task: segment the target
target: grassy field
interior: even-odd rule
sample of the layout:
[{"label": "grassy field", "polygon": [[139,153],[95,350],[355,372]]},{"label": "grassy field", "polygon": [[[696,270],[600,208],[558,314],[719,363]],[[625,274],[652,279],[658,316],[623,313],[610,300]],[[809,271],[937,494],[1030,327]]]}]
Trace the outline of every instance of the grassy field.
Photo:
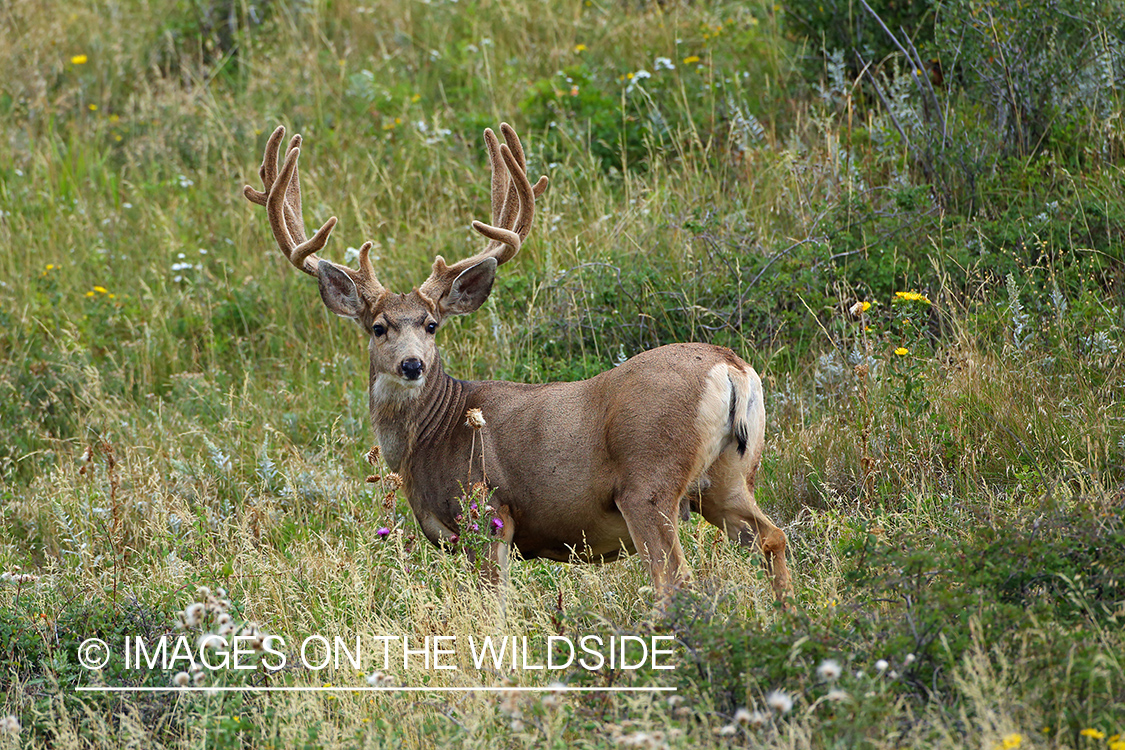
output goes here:
[{"label": "grassy field", "polygon": [[[105,0],[68,3],[13,0],[0,7],[0,614],[0,747],[430,747],[1125,748],[1125,128],[1125,8],[1120,4],[874,3],[899,45],[859,9],[833,3],[429,0]],[[325,311],[313,283],[280,257],[263,213],[240,194],[256,177],[266,136],[280,123],[305,137],[301,167],[307,221],[341,220],[325,254],[339,261],[371,238],[381,282],[403,292],[422,282],[436,253],[457,260],[481,248],[470,221],[488,218],[488,171],[481,131],[507,120],[522,134],[533,173],[551,176],[529,240],[477,314],[450,321],[438,336],[447,371],[459,377],[540,382],[588,377],[659,343],[697,340],[729,345],[763,374],[769,424],[758,501],[788,533],[797,607],[776,609],[760,558],[730,545],[695,515],[679,532],[697,583],[661,611],[639,558],[593,567],[534,561],[514,563],[504,607],[464,560],[429,546],[392,481],[370,465],[364,333]],[[673,669],[517,670],[474,665],[467,638],[527,636],[530,662],[543,663],[548,636],[670,636]],[[249,626],[283,639],[288,667],[272,674],[256,651],[249,670],[126,669],[124,640],[178,635],[186,617],[189,637]],[[457,637],[452,670],[367,662],[315,670],[298,665],[299,643],[309,636]],[[170,687],[181,670],[203,687],[672,687],[676,692],[77,692],[77,686]],[[81,666],[80,643],[101,637],[116,654],[100,671]]]}]

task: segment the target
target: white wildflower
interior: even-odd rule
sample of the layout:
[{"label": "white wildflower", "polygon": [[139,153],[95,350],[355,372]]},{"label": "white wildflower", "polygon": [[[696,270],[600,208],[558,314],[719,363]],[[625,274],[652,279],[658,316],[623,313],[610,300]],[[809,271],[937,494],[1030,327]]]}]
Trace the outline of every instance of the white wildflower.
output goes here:
[{"label": "white wildflower", "polygon": [[203,603],[198,602],[188,607],[184,612],[185,620],[189,627],[195,627],[201,624],[205,613],[205,608]]},{"label": "white wildflower", "polygon": [[841,666],[837,661],[830,659],[826,659],[817,667],[817,675],[822,680],[831,682],[839,678],[842,672]]},{"label": "white wildflower", "polygon": [[219,650],[227,647],[227,640],[219,634],[208,633],[201,636],[198,643],[201,649],[210,649]]},{"label": "white wildflower", "polygon": [[773,710],[779,714],[786,714],[792,709],[793,703],[792,699],[786,692],[779,690],[775,690],[766,695],[766,704]]}]

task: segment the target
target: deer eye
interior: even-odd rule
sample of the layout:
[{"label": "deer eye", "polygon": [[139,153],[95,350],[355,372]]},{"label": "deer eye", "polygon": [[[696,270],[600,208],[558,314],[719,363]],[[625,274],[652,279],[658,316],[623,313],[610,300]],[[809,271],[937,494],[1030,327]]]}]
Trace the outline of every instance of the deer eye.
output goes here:
[{"label": "deer eye", "polygon": [[386,331],[386,329],[383,325],[379,324],[375,324],[372,329],[373,332],[376,337],[380,337],[384,335]]},{"label": "deer eye", "polygon": [[436,322],[432,321],[427,324],[425,328],[426,332],[430,334],[434,334],[438,326]]}]

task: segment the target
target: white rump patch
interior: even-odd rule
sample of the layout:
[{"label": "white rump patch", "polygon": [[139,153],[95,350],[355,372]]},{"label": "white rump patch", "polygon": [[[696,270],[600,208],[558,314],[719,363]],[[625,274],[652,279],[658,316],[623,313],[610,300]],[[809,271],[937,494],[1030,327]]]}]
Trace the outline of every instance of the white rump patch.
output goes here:
[{"label": "white rump patch", "polygon": [[700,439],[700,447],[694,476],[698,476],[713,464],[725,446],[730,435],[731,384],[730,379],[734,374],[728,364],[721,362],[714,365],[707,375],[700,400],[696,418],[696,426]]}]

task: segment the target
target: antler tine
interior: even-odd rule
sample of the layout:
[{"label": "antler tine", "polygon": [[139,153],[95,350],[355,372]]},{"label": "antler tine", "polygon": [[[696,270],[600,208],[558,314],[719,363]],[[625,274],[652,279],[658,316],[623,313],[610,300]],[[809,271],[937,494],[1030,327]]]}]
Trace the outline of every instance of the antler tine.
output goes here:
[{"label": "antler tine", "polygon": [[[279,126],[268,139],[259,173],[263,182],[264,191],[258,191],[248,185],[243,188],[244,196],[254,204],[265,206],[275,240],[290,263],[307,274],[318,277],[317,267],[320,261],[316,253],[323,249],[337,222],[337,217],[330,217],[310,238],[306,239],[302,211],[298,163],[302,139],[299,134],[292,137],[287,148],[283,165],[278,170],[278,157],[285,130],[283,126]],[[372,243],[368,241],[360,248],[359,271],[332,262],[355,281],[358,287],[375,299],[385,291],[378,281],[370,259]]]},{"label": "antler tine", "polygon": [[493,225],[501,225],[501,215],[508,196],[510,179],[506,169],[503,165],[503,160],[500,153],[500,144],[492,128],[486,128],[484,133],[491,173],[491,220]]},{"label": "antler tine", "polygon": [[[525,154],[520,140],[512,127],[506,123],[502,123],[501,130],[505,138],[506,142],[516,158],[521,170],[526,173],[526,163]],[[533,195],[536,199],[545,192],[548,182],[547,176],[543,175],[533,186]]]},{"label": "antler tine", "polygon": [[[506,262],[518,252],[520,244],[529,234],[534,211],[534,200],[546,190],[547,176],[542,176],[533,187],[529,182],[526,173],[526,157],[520,140],[512,127],[506,123],[501,123],[501,130],[506,142],[500,146],[492,130],[486,130],[485,137],[493,172],[492,185],[492,226],[475,221],[473,227],[493,241],[485,252],[496,256],[499,263]],[[499,161],[504,161],[504,180],[498,179]],[[502,244],[507,250],[494,244]],[[517,242],[512,241],[513,236],[517,238]]]},{"label": "antler tine", "polygon": [[336,217],[332,217],[314,234],[312,239],[306,240],[301,222],[293,213],[289,201],[293,192],[293,180],[296,173],[300,152],[300,148],[293,148],[288,154],[275,182],[270,188],[266,203],[267,213],[276,241],[287,258],[292,264],[309,275],[317,276],[316,267],[319,260],[314,253],[323,248],[336,222]]},{"label": "antler tine", "polygon": [[251,202],[265,207],[268,194],[276,178],[278,153],[281,141],[283,139],[285,130],[283,126],[278,126],[267,141],[263,157],[263,161],[259,169],[259,175],[263,183],[264,191],[259,191],[248,185],[243,187],[244,196]]},{"label": "antler tine", "polygon": [[497,243],[503,243],[498,247],[489,247],[485,252],[495,256],[499,264],[506,262],[512,258],[519,250],[530,229],[530,225],[534,210],[534,196],[525,171],[519,166],[518,159],[506,143],[500,146],[500,153],[511,179],[509,194],[505,201],[500,226],[485,225],[480,222],[474,222],[473,226],[477,231]]}]

